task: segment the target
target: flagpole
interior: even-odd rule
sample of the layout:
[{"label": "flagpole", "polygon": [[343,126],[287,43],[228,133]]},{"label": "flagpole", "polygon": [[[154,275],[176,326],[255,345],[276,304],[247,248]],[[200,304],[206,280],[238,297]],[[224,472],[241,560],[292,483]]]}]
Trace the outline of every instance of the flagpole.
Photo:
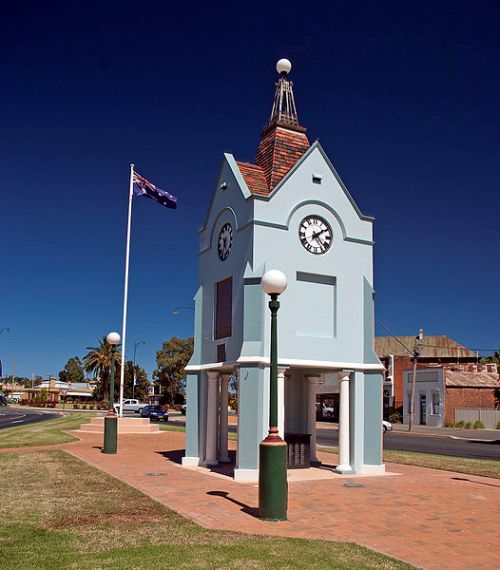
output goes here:
[{"label": "flagpole", "polygon": [[129,200],[128,205],[128,218],[127,229],[126,250],[125,267],[124,290],[123,309],[122,332],[122,355],[120,379],[120,392],[119,401],[120,407],[119,416],[123,417],[123,403],[124,381],[125,363],[126,357],[125,353],[126,347],[126,332],[127,312],[128,290],[129,262],[131,227],[132,209],[133,191],[133,182],[134,164],[130,164]]}]

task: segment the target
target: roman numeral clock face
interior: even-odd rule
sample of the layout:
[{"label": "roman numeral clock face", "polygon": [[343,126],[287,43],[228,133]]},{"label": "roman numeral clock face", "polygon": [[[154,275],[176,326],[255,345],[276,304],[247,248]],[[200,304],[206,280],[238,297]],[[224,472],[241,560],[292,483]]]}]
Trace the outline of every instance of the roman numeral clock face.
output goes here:
[{"label": "roman numeral clock face", "polygon": [[233,231],[231,226],[229,223],[225,223],[222,227],[219,235],[218,242],[218,252],[219,258],[223,261],[227,258],[230,252],[232,245],[233,235]]},{"label": "roman numeral clock face", "polygon": [[326,253],[330,249],[333,239],[332,231],[330,225],[322,218],[318,216],[309,216],[303,219],[299,227],[299,235],[300,241],[304,248],[311,253],[317,255]]}]

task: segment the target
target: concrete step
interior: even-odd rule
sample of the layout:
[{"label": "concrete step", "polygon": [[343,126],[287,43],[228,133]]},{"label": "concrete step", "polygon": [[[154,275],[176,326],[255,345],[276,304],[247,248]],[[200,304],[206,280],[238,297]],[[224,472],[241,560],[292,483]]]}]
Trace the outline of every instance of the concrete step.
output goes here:
[{"label": "concrete step", "polygon": [[[149,425],[150,423],[149,418],[133,417],[123,417],[118,419],[118,423],[123,426],[128,425],[132,425],[136,426],[143,425]],[[93,425],[100,425],[100,426],[104,425],[104,416],[97,417],[91,418],[90,423]]]},{"label": "concrete step", "polygon": [[[118,434],[144,434],[159,433],[160,429],[158,423],[155,424],[150,422],[149,418],[118,418]],[[80,431],[84,432],[103,433],[104,429],[104,417],[95,417],[97,418],[92,418],[90,424],[84,424],[80,426]]]}]

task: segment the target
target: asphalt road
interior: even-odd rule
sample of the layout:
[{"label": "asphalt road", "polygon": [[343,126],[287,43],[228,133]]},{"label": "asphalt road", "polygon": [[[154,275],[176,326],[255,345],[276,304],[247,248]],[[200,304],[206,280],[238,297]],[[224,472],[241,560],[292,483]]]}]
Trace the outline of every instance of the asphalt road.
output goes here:
[{"label": "asphalt road", "polygon": [[[479,432],[474,440],[466,439],[455,439],[445,436],[408,434],[403,432],[387,432],[383,437],[385,450],[409,451],[478,459],[489,459],[500,460],[500,438],[492,441],[476,441],[482,439]],[[317,441],[320,446],[338,446],[338,430],[330,428],[317,430]]]},{"label": "asphalt road", "polygon": [[31,424],[40,422],[59,417],[59,414],[54,412],[42,412],[30,410],[25,410],[17,408],[12,408],[8,406],[2,406],[0,409],[0,429]]},{"label": "asphalt road", "polygon": [[[486,437],[479,432],[471,439],[455,439],[445,435],[420,435],[394,431],[383,434],[384,448],[388,450],[409,451],[478,459],[500,460],[500,434],[494,440],[490,435]],[[337,428],[322,427],[317,429],[317,444],[329,447],[336,447],[338,443],[338,432]],[[169,419],[179,425],[185,425],[185,417],[172,414]],[[229,431],[236,432],[236,426],[229,425]],[[483,439],[488,441],[476,441]]]}]

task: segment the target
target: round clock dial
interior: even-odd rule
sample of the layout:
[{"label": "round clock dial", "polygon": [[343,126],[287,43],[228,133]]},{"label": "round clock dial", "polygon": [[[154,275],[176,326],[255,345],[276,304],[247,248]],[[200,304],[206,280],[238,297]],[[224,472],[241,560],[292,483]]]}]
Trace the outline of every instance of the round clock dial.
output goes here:
[{"label": "round clock dial", "polygon": [[230,252],[232,246],[233,232],[232,227],[229,223],[225,223],[222,227],[219,235],[218,242],[218,254],[220,259],[224,261],[228,256]]},{"label": "round clock dial", "polygon": [[299,227],[299,236],[301,243],[306,250],[314,254],[323,254],[327,252],[331,246],[333,239],[332,231],[330,225],[322,218],[318,216],[309,216],[303,219]]}]

